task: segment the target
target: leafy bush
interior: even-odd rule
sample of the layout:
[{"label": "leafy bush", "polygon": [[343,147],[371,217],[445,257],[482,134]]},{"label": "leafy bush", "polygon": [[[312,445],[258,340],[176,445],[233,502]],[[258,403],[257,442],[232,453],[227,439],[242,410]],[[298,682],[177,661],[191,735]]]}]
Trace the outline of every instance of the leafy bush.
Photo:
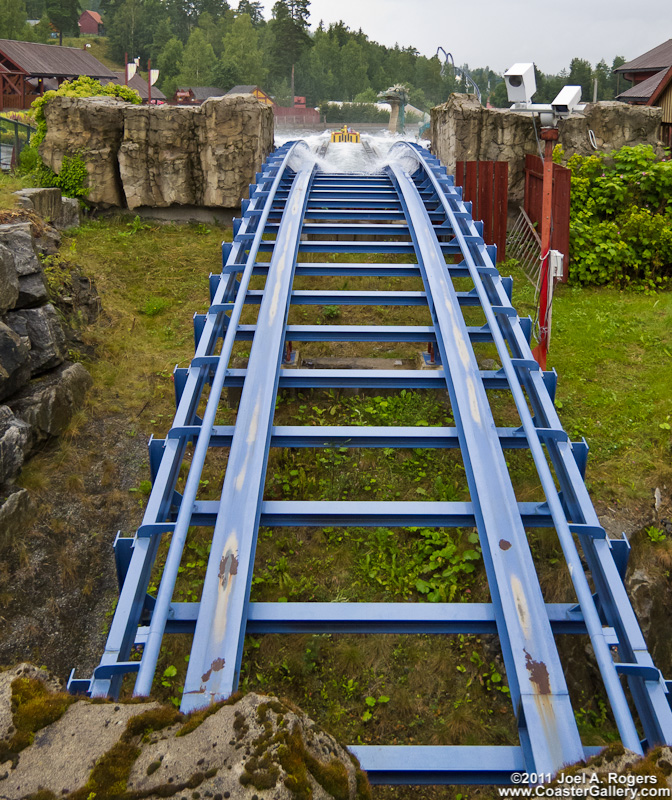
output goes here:
[{"label": "leafy bush", "polygon": [[41,162],[37,163],[32,173],[41,187],[58,187],[64,196],[76,198],[85,198],[88,192],[87,185],[88,174],[85,163],[79,155],[71,157],[66,155],[63,160],[60,172],[57,174]]},{"label": "leafy bush", "polygon": [[575,284],[612,285],[650,289],[662,288],[672,280],[672,162],[659,160],[650,144],[631,147],[625,146],[609,154],[573,155],[567,165],[572,171],[572,204],[570,226],[570,248],[572,263],[569,280]]}]

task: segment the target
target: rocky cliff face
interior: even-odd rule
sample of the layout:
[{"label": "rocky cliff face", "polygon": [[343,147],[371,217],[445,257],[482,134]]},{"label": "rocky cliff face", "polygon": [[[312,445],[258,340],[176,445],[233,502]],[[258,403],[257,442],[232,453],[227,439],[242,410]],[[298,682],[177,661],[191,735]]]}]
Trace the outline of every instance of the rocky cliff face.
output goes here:
[{"label": "rocky cliff face", "polygon": [[[432,150],[447,167],[449,174],[454,174],[456,162],[468,160],[500,160],[509,162],[509,202],[522,203],[524,192],[524,172],[525,154],[539,154],[533,119],[530,115],[517,113],[506,110],[483,108],[474,95],[453,94],[446,103],[431,110],[431,134]],[[625,145],[644,143],[652,144],[662,151],[659,135],[662,112],[660,108],[633,106],[618,102],[603,102],[587,105],[585,111],[559,122],[559,141],[568,157],[575,153],[586,155],[595,152],[589,137],[589,130],[594,133],[599,150],[613,150]]]},{"label": "rocky cliff face", "polygon": [[65,155],[80,155],[86,163],[89,185],[88,201],[106,207],[167,207],[173,205],[192,205],[235,209],[273,146],[273,110],[250,95],[235,95],[206,100],[200,107],[162,106],[141,106],[125,103],[113,98],[82,98],[54,97],[46,107],[47,134],[39,150],[45,163],[56,172],[60,171]]},{"label": "rocky cliff face", "polygon": [[39,256],[55,255],[59,236],[57,232],[37,220],[12,222],[0,225],[0,534],[4,536],[20,530],[30,504],[27,492],[16,488],[13,481],[19,474],[26,459],[51,437],[59,435],[65,430],[76,409],[80,406],[91,383],[90,375],[80,364],[68,362],[66,334],[59,314],[49,299],[44,271]]}]

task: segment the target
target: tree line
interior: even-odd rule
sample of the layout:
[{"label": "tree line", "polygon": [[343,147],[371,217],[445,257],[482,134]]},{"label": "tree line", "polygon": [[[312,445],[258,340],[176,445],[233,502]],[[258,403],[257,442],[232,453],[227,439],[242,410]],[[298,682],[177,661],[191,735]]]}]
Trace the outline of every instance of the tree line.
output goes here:
[{"label": "tree line", "polygon": [[[213,86],[226,90],[237,84],[260,85],[282,105],[291,105],[292,89],[313,107],[330,100],[359,103],[376,101],[378,93],[399,82],[407,86],[412,104],[424,110],[445,101],[452,91],[467,91],[463,78],[436,56],[428,58],[412,47],[387,47],[369,38],[362,30],[352,30],[342,22],[325,25],[320,21],[314,31],[310,30],[310,0],[277,0],[270,9],[270,19],[264,18],[265,7],[257,0],[239,0],[234,9],[227,0],[89,0],[87,8],[100,11],[103,18],[109,59],[123,65],[124,55],[140,59],[141,69],[146,67],[149,58],[160,71],[159,89],[171,97],[178,86]],[[77,36],[77,21],[81,12],[80,0],[0,0],[0,37],[47,42],[53,28]],[[604,59],[594,66],[584,59],[572,58],[568,69],[549,75],[536,68],[537,88],[535,102],[550,102],[565,84],[581,84],[583,101],[592,101],[597,80],[597,100],[610,100],[628,86],[614,70],[625,62],[619,55],[609,65]],[[488,67],[469,68],[465,63],[461,70],[469,72],[481,91],[482,101],[496,107],[507,107],[506,89],[502,76]],[[28,26],[27,19],[40,19],[38,25]]]}]

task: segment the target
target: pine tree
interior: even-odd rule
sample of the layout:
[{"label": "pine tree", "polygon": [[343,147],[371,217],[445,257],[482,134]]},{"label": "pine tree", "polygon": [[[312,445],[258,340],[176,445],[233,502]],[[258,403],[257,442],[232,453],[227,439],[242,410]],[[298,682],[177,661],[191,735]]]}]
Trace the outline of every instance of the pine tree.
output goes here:
[{"label": "pine tree", "polygon": [[171,23],[169,17],[162,17],[159,21],[155,29],[150,50],[150,56],[155,64],[160,55],[168,43],[174,36]]},{"label": "pine tree", "polygon": [[593,95],[592,76],[592,68],[590,62],[583,59],[575,58],[570,61],[569,85],[580,85],[582,88],[582,100],[585,102],[591,102]]},{"label": "pine tree", "polygon": [[9,39],[19,39],[25,28],[27,18],[26,7],[23,0],[0,0],[0,38]]},{"label": "pine tree", "polygon": [[191,86],[209,86],[212,82],[213,70],[216,60],[212,46],[208,43],[203,32],[200,28],[195,28],[190,36],[184,51],[178,81],[180,85]]},{"label": "pine tree", "polygon": [[[237,15],[230,30],[223,39],[223,54],[218,66],[217,77],[221,79],[228,78],[231,84],[264,85],[266,78],[267,72],[263,65],[263,55],[259,49],[258,42],[258,33],[253,26],[250,17],[245,14]],[[228,88],[222,84],[221,88]]]},{"label": "pine tree", "polygon": [[79,0],[46,0],[46,11],[52,24],[59,32],[59,41],[62,46],[63,33],[78,36],[79,32],[78,22],[81,15],[81,9],[79,4]]},{"label": "pine tree", "polygon": [[310,4],[309,0],[278,0],[273,7],[273,17],[270,24],[274,35],[274,42],[272,56],[273,65],[277,78],[291,76],[292,93],[294,90],[294,67],[299,60],[303,52],[310,46],[311,42],[308,32],[308,8]]},{"label": "pine tree", "polygon": [[262,3],[257,0],[239,0],[238,7],[236,13],[239,14],[247,14],[250,18],[252,25],[256,28],[264,24],[263,11]]}]

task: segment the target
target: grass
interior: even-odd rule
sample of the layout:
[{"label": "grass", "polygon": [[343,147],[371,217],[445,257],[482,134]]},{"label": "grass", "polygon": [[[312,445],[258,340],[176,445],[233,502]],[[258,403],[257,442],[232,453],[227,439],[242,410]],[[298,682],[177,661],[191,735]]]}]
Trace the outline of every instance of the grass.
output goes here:
[{"label": "grass", "polygon": [[[585,437],[591,449],[586,480],[596,501],[641,504],[648,501],[654,488],[666,484],[672,479],[671,440],[668,416],[672,413],[672,293],[651,294],[604,288],[574,288],[560,285],[553,304],[552,335],[548,366],[557,370],[559,377],[556,404],[563,425],[574,440]],[[532,290],[525,280],[516,275],[514,301],[520,314],[533,314]]]},{"label": "grass", "polygon": [[[78,37],[64,37],[63,42],[64,46],[82,49],[85,45],[90,45],[87,49],[89,53],[110,69],[114,71],[124,71],[124,65],[116,62],[109,58],[107,54],[107,37],[102,36],[82,35]],[[59,40],[54,40],[57,45]]]},{"label": "grass", "polygon": [[13,174],[0,171],[0,217],[3,211],[9,211],[14,209],[17,203],[17,198],[12,194],[29,185],[26,179]]}]

